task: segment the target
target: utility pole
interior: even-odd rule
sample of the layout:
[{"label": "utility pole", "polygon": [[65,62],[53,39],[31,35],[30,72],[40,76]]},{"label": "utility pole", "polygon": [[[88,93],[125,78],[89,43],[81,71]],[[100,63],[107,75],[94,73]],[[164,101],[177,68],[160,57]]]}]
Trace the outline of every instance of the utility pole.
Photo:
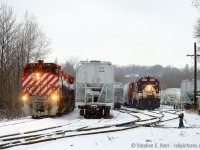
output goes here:
[{"label": "utility pole", "polygon": [[194,56],[194,96],[193,101],[194,99],[194,106],[196,110],[197,107],[197,100],[196,96],[197,86],[197,56],[200,56],[200,55],[197,55],[196,52],[196,41],[194,44],[194,55],[186,55],[189,56]]}]

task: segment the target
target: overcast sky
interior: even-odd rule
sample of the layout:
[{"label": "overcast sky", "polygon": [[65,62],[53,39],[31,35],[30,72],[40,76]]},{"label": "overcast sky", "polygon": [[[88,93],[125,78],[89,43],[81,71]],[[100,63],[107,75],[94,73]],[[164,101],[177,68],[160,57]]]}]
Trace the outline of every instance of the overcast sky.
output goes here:
[{"label": "overcast sky", "polygon": [[52,51],[47,60],[50,61],[54,61],[56,57],[60,63],[71,56],[80,58],[80,60],[93,60],[110,61],[114,64],[123,65],[133,64],[140,65],[153,65],[160,64],[164,66],[171,65],[177,67],[184,67],[186,64],[193,65],[192,58],[186,57],[187,54],[193,54],[193,43],[197,40],[193,38],[193,27],[197,18],[199,13],[197,11],[192,5],[190,0],[7,0],[8,5],[13,7],[14,12],[17,13],[18,20],[22,19],[26,10],[37,18],[37,20],[52,41]]}]

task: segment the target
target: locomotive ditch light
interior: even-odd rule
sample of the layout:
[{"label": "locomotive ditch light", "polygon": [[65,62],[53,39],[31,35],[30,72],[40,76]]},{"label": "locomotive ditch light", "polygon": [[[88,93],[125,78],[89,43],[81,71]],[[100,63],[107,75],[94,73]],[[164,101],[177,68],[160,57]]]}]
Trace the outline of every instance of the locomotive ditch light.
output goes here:
[{"label": "locomotive ditch light", "polygon": [[28,99],[28,95],[23,95],[22,98],[23,101],[26,101]]},{"label": "locomotive ditch light", "polygon": [[53,93],[52,98],[54,101],[58,99],[58,95],[56,94],[54,94]]}]

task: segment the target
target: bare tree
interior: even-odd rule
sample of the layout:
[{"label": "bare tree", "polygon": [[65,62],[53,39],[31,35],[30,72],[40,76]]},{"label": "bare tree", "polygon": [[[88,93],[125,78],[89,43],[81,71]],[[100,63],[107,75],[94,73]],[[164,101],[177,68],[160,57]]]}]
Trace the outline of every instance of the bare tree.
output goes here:
[{"label": "bare tree", "polygon": [[192,0],[192,3],[194,7],[199,8],[200,4],[200,0]]},{"label": "bare tree", "polygon": [[70,58],[66,60],[64,64],[61,64],[61,66],[62,66],[64,71],[68,74],[73,75],[75,75],[75,70],[77,66],[79,63],[80,62],[78,57],[70,57]]},{"label": "bare tree", "polygon": [[24,62],[23,65],[24,63],[28,63],[31,61],[36,61],[39,59],[43,59],[51,52],[50,47],[51,40],[45,35],[41,28],[40,26],[39,28],[38,22],[37,22],[35,17],[31,15],[28,14],[28,12],[26,12],[24,22],[22,23],[21,34],[21,46],[22,58]]},{"label": "bare tree", "polygon": [[143,76],[153,76],[159,79],[160,83],[161,83],[162,89],[171,88],[180,88],[180,84],[182,80],[188,79],[192,79],[193,77],[193,69],[191,68],[187,65],[182,69],[179,69],[175,67],[170,66],[164,67],[160,65],[150,66],[138,66],[134,65],[124,66],[118,66],[114,65],[115,75],[115,81],[124,83],[133,82],[131,81],[136,80],[139,78]]},{"label": "bare tree", "polygon": [[19,34],[17,34],[19,27],[16,23],[16,18],[11,7],[8,7],[6,4],[2,3],[1,2],[0,9],[0,63],[1,61],[0,68],[0,102],[2,105],[3,101],[4,100],[8,100],[10,95],[10,92],[13,90],[11,85],[10,84],[11,81],[9,80],[13,69],[15,67],[16,61],[16,57],[15,59],[17,46],[16,44],[17,36]]},{"label": "bare tree", "polygon": [[[50,51],[50,41],[39,25],[34,16],[30,16],[26,12],[24,22],[20,23],[16,22],[16,16],[13,12],[12,8],[3,3],[0,2],[0,109],[3,109],[5,112],[5,114],[12,113],[12,110],[14,110],[18,104],[18,98],[21,92],[22,66],[26,63],[39,59],[41,59],[48,55]],[[12,114],[14,115],[16,113],[16,112]]]},{"label": "bare tree", "polygon": [[198,18],[195,26],[194,27],[194,34],[195,38],[197,38],[199,42],[200,38],[200,18]]}]

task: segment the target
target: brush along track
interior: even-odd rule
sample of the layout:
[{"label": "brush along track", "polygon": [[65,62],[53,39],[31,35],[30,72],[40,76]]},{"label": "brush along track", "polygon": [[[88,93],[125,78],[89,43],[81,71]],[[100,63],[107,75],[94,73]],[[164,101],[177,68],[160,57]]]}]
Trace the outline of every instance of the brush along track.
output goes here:
[{"label": "brush along track", "polygon": [[[137,120],[130,121],[128,122],[103,126],[91,128],[87,127],[89,126],[81,127],[71,130],[61,130],[55,131],[51,133],[41,134],[29,134],[32,133],[36,133],[40,131],[44,131],[45,130],[43,129],[33,131],[25,132],[25,136],[23,133],[23,135],[17,134],[19,135],[14,134],[1,136],[0,139],[1,143],[0,145],[0,149],[4,149],[7,148],[21,145],[25,145],[43,142],[53,140],[70,137],[85,135],[97,134],[104,133],[114,132],[126,130],[144,126],[149,126],[157,124],[160,122],[161,118],[155,117],[154,115],[154,119],[149,120],[143,120],[138,117],[137,116]],[[49,129],[55,128],[57,127],[49,127]],[[44,129],[48,131],[48,128]]]}]

